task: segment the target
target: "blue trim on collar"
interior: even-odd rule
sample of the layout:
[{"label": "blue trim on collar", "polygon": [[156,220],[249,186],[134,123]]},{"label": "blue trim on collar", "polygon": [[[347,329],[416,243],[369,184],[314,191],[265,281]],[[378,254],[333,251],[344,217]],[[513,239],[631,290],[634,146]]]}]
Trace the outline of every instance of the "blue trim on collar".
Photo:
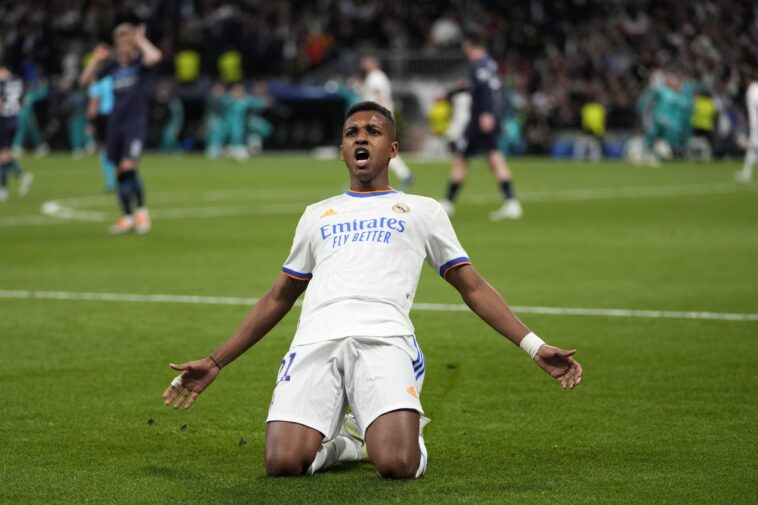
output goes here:
[{"label": "blue trim on collar", "polygon": [[387,194],[400,193],[396,190],[389,188],[391,189],[368,192],[358,192],[347,190],[345,194],[352,197],[361,198],[366,198],[387,195]]}]

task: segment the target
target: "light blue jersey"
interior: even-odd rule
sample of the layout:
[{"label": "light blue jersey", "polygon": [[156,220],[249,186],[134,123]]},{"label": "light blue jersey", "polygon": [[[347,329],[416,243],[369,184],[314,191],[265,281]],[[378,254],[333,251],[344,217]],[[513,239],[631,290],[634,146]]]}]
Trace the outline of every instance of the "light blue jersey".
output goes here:
[{"label": "light blue jersey", "polygon": [[99,99],[98,108],[98,113],[101,115],[108,115],[112,112],[114,105],[113,76],[107,75],[89,86],[87,93],[89,97],[96,97]]}]

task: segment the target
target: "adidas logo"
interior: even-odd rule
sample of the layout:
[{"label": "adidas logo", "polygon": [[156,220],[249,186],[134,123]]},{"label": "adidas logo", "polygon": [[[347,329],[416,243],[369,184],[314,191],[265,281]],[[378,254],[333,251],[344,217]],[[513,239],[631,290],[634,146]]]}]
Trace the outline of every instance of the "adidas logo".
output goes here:
[{"label": "adidas logo", "polygon": [[321,218],[329,217],[330,216],[337,215],[337,212],[335,211],[331,208],[328,209],[328,210],[323,213],[320,217]]}]

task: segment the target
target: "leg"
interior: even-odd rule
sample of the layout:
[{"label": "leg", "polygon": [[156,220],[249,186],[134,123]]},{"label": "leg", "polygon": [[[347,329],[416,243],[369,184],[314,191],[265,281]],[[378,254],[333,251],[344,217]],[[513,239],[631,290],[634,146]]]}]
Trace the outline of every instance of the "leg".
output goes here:
[{"label": "leg", "polygon": [[366,432],[366,441],[369,460],[373,463],[377,471],[383,478],[400,479],[408,479],[417,477],[422,465],[425,467],[425,455],[422,462],[422,453],[419,441],[419,430],[420,414],[412,410],[397,410],[383,415],[376,419],[368,428]]},{"label": "leg", "polygon": [[405,163],[398,154],[396,157],[390,160],[389,164],[389,168],[397,175],[401,182],[404,187],[408,187],[412,182],[413,178],[409,167]]},{"label": "leg", "polygon": [[[265,463],[268,475],[296,475],[311,474],[327,468],[338,461],[346,459],[359,460],[355,446],[346,437],[334,436],[339,432],[346,402],[345,398],[340,351],[345,341],[327,341],[304,346],[296,346],[287,351],[282,360],[267,421]],[[322,443],[324,436],[331,439]]]},{"label": "leg", "polygon": [[512,180],[512,176],[504,156],[499,150],[495,149],[489,151],[487,154],[488,163],[492,172],[500,183]]},{"label": "leg", "polygon": [[423,387],[426,360],[414,336],[377,339],[367,338],[354,338],[350,350],[350,359],[346,358],[345,379],[347,396],[359,427],[364,427],[368,457],[382,477],[398,479],[419,477],[425,472],[427,459],[420,429],[420,416],[423,411],[419,397]]},{"label": "leg", "polygon": [[314,461],[322,446],[323,435],[317,430],[295,423],[279,421],[272,421],[267,424],[265,447],[265,466],[268,476],[296,476],[305,474]]},{"label": "leg", "polygon": [[492,149],[487,152],[487,156],[490,168],[500,185],[503,194],[504,202],[501,208],[489,214],[492,221],[508,220],[515,220],[521,218],[523,211],[519,201],[515,198],[515,194],[512,181],[512,175],[502,154],[499,150]]},{"label": "leg", "polygon": [[741,171],[736,173],[735,176],[737,181],[746,183],[751,181],[752,178],[753,166],[758,160],[758,139],[754,140],[751,138],[748,146],[746,152],[744,163]]},{"label": "leg", "polygon": [[455,210],[454,203],[465,179],[467,174],[467,163],[465,157],[460,153],[455,153],[453,154],[451,171],[445,198],[440,202],[446,212],[449,216],[453,215]]}]

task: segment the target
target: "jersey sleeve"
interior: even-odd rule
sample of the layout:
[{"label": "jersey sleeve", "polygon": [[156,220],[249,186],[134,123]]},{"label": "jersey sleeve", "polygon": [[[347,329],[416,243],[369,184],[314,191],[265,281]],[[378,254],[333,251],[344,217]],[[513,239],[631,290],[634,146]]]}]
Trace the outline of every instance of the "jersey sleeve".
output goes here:
[{"label": "jersey sleeve", "polygon": [[309,280],[313,277],[312,272],[315,262],[308,232],[308,210],[302,216],[297,226],[290,253],[282,268],[282,272],[286,275],[295,279],[304,281]]},{"label": "jersey sleeve", "polygon": [[430,222],[429,231],[425,246],[427,258],[427,262],[444,278],[451,269],[464,265],[472,264],[466,252],[461,245],[456,235],[448,216],[439,205]]},{"label": "jersey sleeve", "polygon": [[495,114],[494,95],[494,91],[492,88],[491,81],[494,77],[490,69],[483,65],[476,67],[472,75],[474,91],[480,100],[479,107],[480,111]]}]

